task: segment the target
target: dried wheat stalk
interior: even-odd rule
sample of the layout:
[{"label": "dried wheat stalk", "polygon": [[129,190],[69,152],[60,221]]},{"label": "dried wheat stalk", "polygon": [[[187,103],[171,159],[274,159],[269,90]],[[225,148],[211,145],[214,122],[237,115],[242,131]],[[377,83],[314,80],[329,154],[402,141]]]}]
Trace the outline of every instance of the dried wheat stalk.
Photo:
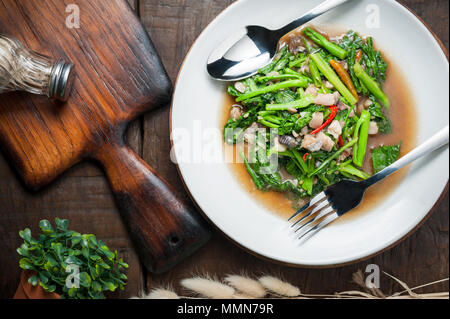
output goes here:
[{"label": "dried wheat stalk", "polygon": [[242,275],[228,275],[223,282],[219,280],[206,277],[197,277],[181,280],[181,286],[192,293],[192,296],[179,296],[171,289],[153,289],[149,295],[144,295],[139,299],[176,299],[181,298],[186,299],[199,298],[222,299],[245,299],[264,298],[303,299],[413,299],[449,299],[449,292],[422,294],[414,293],[417,289],[438,284],[450,280],[448,278],[411,288],[407,284],[395,277],[385,272],[383,273],[394,280],[402,286],[404,290],[387,296],[379,289],[366,287],[362,270],[353,274],[353,281],[365,291],[346,291],[333,294],[335,295],[319,294],[302,294],[299,288],[287,282],[275,277],[266,275],[255,279]]}]

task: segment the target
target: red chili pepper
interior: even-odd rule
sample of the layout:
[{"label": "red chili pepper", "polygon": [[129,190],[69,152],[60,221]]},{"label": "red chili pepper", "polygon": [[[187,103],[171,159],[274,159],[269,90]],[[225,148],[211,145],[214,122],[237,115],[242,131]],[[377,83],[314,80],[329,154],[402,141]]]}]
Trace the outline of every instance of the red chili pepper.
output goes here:
[{"label": "red chili pepper", "polygon": [[342,136],[339,136],[339,138],[338,142],[340,147],[343,147],[344,146],[344,142]]},{"label": "red chili pepper", "polygon": [[329,117],[325,123],[324,123],[318,128],[310,133],[312,135],[316,134],[323,130],[326,127],[333,121],[337,114],[337,106],[334,105],[330,107],[331,109],[331,113]]},{"label": "red chili pepper", "polygon": [[305,153],[303,157],[303,161],[306,162],[307,158],[309,155],[309,153]]}]

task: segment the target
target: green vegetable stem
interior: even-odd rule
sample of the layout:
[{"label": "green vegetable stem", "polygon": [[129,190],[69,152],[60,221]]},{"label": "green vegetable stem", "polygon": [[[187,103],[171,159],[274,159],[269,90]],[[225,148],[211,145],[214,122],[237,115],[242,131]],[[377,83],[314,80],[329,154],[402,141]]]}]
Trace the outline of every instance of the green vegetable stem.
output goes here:
[{"label": "green vegetable stem", "polygon": [[342,147],[341,149],[336,152],[331,156],[324,161],[316,170],[309,174],[310,177],[316,175],[326,168],[331,162],[340,156],[343,152],[349,148],[354,146],[358,141],[358,138],[355,138],[347,144]]},{"label": "green vegetable stem", "polygon": [[305,108],[309,106],[314,103],[315,99],[315,97],[311,95],[305,95],[300,98],[300,99],[292,101],[287,103],[277,104],[269,104],[266,106],[266,110],[269,111],[279,111],[292,109],[296,109]]},{"label": "green vegetable stem", "polygon": [[316,64],[318,68],[330,82],[340,93],[351,105],[356,104],[358,101],[343,83],[335,72],[319,53],[311,54],[311,58]]},{"label": "green vegetable stem", "polygon": [[375,80],[374,80],[365,72],[360,63],[356,62],[353,67],[354,71],[356,75],[364,85],[386,108],[390,108],[390,102],[387,96],[386,95]]},{"label": "green vegetable stem", "polygon": [[317,87],[321,87],[323,83],[321,77],[320,73],[315,62],[312,60],[310,60],[309,63],[309,69],[315,86]]},{"label": "green vegetable stem", "polygon": [[336,44],[331,42],[328,40],[322,35],[316,31],[309,27],[304,29],[303,33],[317,44],[324,48],[329,52],[342,60],[346,58],[348,53],[347,52],[347,51]]},{"label": "green vegetable stem", "polygon": [[360,118],[357,124],[355,131],[355,138],[359,137],[358,141],[357,146],[354,147],[353,152],[354,152],[353,157],[353,163],[360,168],[363,164],[367,149],[371,116],[367,110],[363,110]]},{"label": "green vegetable stem", "polygon": [[304,79],[302,78],[304,77],[299,74],[281,74],[283,75],[264,76],[257,78],[256,79],[257,82],[264,82],[280,80],[293,79]]},{"label": "green vegetable stem", "polygon": [[342,167],[338,170],[342,173],[343,172],[357,177],[363,180],[367,179],[371,177],[371,175],[367,174],[367,173],[356,168],[352,165],[350,164]]},{"label": "green vegetable stem", "polygon": [[274,92],[279,90],[284,89],[295,87],[307,87],[308,83],[308,79],[306,77],[302,77],[301,79],[286,81],[275,84],[258,89],[242,95],[237,98],[235,102],[240,102],[251,98],[260,95],[267,93]]}]

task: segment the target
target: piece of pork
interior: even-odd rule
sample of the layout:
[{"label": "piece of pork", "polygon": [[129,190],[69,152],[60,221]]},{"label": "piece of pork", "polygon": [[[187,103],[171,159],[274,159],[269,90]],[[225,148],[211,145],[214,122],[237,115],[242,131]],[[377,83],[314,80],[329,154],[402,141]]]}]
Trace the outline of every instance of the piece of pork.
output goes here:
[{"label": "piece of pork", "polygon": [[379,132],[379,128],[377,123],[373,121],[370,122],[369,131],[369,135],[377,135]]},{"label": "piece of pork", "polygon": [[336,139],[338,139],[340,135],[341,137],[342,132],[342,128],[341,124],[338,120],[334,120],[329,126],[327,132],[331,135]]},{"label": "piece of pork", "polygon": [[289,52],[295,55],[296,54],[300,52],[304,52],[305,51],[305,47],[303,45],[303,41],[301,36],[295,35],[291,35],[289,40],[289,44],[288,49],[289,47]]},{"label": "piece of pork", "polygon": [[235,120],[237,120],[243,115],[243,111],[241,106],[239,105],[233,105],[233,106],[230,112],[230,117]]},{"label": "piece of pork", "polygon": [[341,61],[338,63],[340,63],[342,67],[346,70],[348,70],[348,63],[345,61]]},{"label": "piece of pork", "polygon": [[323,123],[324,119],[324,114],[321,112],[317,112],[313,113],[311,121],[309,122],[309,126],[314,129],[316,129],[320,127]]},{"label": "piece of pork", "polygon": [[244,140],[249,144],[252,145],[255,143],[256,136],[256,133],[259,128],[259,124],[257,122],[253,122],[243,133]]},{"label": "piece of pork", "polygon": [[301,73],[306,74],[306,73],[310,74],[309,63],[309,56],[307,59],[300,68],[299,71]]},{"label": "piece of pork", "polygon": [[311,95],[316,97],[318,94],[319,89],[313,84],[312,84],[308,86],[304,93],[307,94]]},{"label": "piece of pork", "polygon": [[325,87],[331,90],[332,89],[334,89],[334,87],[332,83],[328,81],[324,81],[323,83]]},{"label": "piece of pork", "polygon": [[291,182],[296,188],[298,185],[298,179],[288,173],[284,167],[283,166],[280,170],[280,175],[282,183]]},{"label": "piece of pork", "polygon": [[306,127],[303,127],[300,133],[303,137],[304,136],[308,135],[309,131],[309,130],[308,126],[304,126]]},{"label": "piece of pork", "polygon": [[[337,106],[339,111],[341,111],[350,109],[350,107],[341,101],[340,100]],[[349,115],[350,118],[352,118],[356,115],[355,114],[354,110],[352,110]]]},{"label": "piece of pork", "polygon": [[235,89],[241,93],[245,93],[245,92],[247,88],[242,82],[236,82],[234,85]]},{"label": "piece of pork", "polygon": [[322,143],[321,149],[327,152],[331,152],[334,146],[334,143],[332,139],[328,136],[322,132],[318,133],[316,138]]},{"label": "piece of pork", "polygon": [[336,93],[322,94],[318,94],[315,100],[315,104],[317,105],[321,105],[328,106],[337,105],[340,98],[340,96],[339,92],[334,92]]},{"label": "piece of pork", "polygon": [[369,98],[365,97],[364,97],[360,99],[356,107],[356,110],[357,114],[361,114],[362,111],[369,108],[372,104],[373,103]]},{"label": "piece of pork", "polygon": [[302,142],[302,143],[301,147],[306,149],[310,151],[311,152],[317,152],[321,150],[322,146],[322,141],[311,135],[306,135]]},{"label": "piece of pork", "polygon": [[267,76],[276,76],[280,75],[280,73],[276,71],[273,71],[269,73],[268,72]]},{"label": "piece of pork", "polygon": [[344,151],[340,156],[339,155],[338,162],[342,162],[350,156],[353,152],[353,148],[349,148],[345,150]]}]

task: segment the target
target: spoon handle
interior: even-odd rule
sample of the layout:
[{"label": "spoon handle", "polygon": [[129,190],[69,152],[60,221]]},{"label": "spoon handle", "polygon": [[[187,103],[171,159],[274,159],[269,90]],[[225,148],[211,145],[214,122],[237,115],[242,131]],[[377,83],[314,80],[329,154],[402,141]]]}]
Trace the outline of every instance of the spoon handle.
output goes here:
[{"label": "spoon handle", "polygon": [[414,161],[440,148],[449,143],[449,127],[448,125],[428,140],[400,159],[391,165],[375,175],[365,181],[365,183],[368,187],[374,184],[390,175]]},{"label": "spoon handle", "polygon": [[276,31],[280,38],[286,34],[299,27],[321,15],[338,6],[350,0],[327,0],[318,6],[314,8],[302,16],[298,19],[294,21],[282,28]]}]

